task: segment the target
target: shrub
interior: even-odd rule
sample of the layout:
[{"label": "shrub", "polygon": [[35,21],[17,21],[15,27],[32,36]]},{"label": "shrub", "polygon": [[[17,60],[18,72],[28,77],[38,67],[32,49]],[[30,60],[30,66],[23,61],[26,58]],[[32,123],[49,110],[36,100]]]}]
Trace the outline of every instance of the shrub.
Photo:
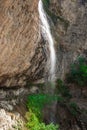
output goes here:
[{"label": "shrub", "polygon": [[63,101],[63,97],[62,99],[61,97],[56,95],[42,94],[33,94],[28,96],[28,100],[27,107],[33,111],[40,120],[42,118],[41,115],[42,117],[41,112],[42,110],[46,104],[50,104],[49,105],[54,101],[56,100],[57,101],[61,101],[59,102]]},{"label": "shrub", "polygon": [[58,125],[54,125],[53,123],[46,125],[45,124],[45,123],[39,121],[36,115],[35,115],[30,109],[28,113],[26,113],[27,122],[28,121],[26,125],[29,130],[58,130],[59,126]]},{"label": "shrub", "polygon": [[57,101],[61,101],[63,100],[60,96],[47,94],[33,94],[28,96],[28,101],[27,106],[29,110],[30,111],[26,113],[27,124],[26,125],[29,130],[58,130],[59,128],[59,126],[58,125],[54,125],[53,123],[47,125],[43,122],[42,117],[42,110],[46,104],[50,104],[49,105],[54,101],[56,100]]},{"label": "shrub", "polygon": [[86,85],[87,83],[87,62],[85,58],[81,57],[79,57],[76,62],[71,65],[70,73],[68,75],[68,79],[67,77],[68,81],[68,82],[72,83],[76,83],[77,85],[81,86],[81,87]]}]

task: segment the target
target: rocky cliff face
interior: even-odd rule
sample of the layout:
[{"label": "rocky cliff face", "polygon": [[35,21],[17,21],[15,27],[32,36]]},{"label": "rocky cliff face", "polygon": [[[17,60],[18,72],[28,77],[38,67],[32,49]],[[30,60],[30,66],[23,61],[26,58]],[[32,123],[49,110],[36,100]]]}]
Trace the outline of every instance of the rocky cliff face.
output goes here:
[{"label": "rocky cliff face", "polygon": [[[44,46],[44,42],[41,36],[39,28],[38,8],[38,0],[19,0],[15,1],[11,0],[0,0],[0,53],[0,86],[8,86],[6,87],[13,86],[23,86],[27,84],[27,81],[34,81],[42,78],[44,74],[44,70],[46,62],[46,57],[43,50]],[[51,24],[52,24],[52,28],[55,41],[55,46],[57,57],[57,73],[56,71],[57,77],[59,77],[64,78],[64,77],[67,72],[70,65],[78,56],[82,55],[87,56],[87,5],[86,0],[49,0],[49,4],[47,8],[48,14],[52,21]]]},{"label": "rocky cliff face", "polygon": [[87,23],[87,1],[85,0],[54,0],[52,1],[50,0],[50,4],[51,3],[49,8],[50,8],[52,18],[54,22],[55,27],[54,28],[56,44],[57,56],[57,77],[59,77],[64,78],[66,73],[69,71],[69,67],[71,63],[75,61],[79,56],[83,56],[87,57]]},{"label": "rocky cliff face", "polygon": [[19,0],[15,1],[11,0],[1,0],[0,3],[0,86],[8,86],[6,87],[13,86],[22,86],[26,85],[28,79],[33,81],[35,80],[43,77],[42,73],[44,68],[44,59],[45,59],[42,54],[42,47],[39,28],[38,7],[37,9],[38,3],[38,1],[36,0]]}]

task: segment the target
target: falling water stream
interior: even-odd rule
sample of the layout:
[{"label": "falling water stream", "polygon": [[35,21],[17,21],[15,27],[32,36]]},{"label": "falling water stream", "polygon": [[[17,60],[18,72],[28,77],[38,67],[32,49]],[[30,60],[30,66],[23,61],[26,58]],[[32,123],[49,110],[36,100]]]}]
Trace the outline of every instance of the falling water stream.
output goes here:
[{"label": "falling water stream", "polygon": [[[49,76],[47,77],[50,77],[50,81],[52,85],[52,87],[50,88],[48,88],[50,93],[54,94],[54,92],[55,86],[54,88],[55,84],[54,86],[55,82],[54,84],[55,78],[55,70],[56,66],[55,68],[56,62],[56,56],[54,46],[54,41],[52,36],[51,31],[47,17],[46,12],[45,12],[42,0],[39,0],[38,6],[39,16],[41,22],[40,26],[41,24],[41,32],[44,39],[49,43],[50,57],[50,64],[49,68],[50,68],[49,72]],[[54,102],[50,108],[49,114],[51,115],[49,115],[50,121],[50,122],[54,122],[55,124],[55,114],[56,106],[56,102]]]},{"label": "falling water stream", "polygon": [[46,13],[44,9],[42,0],[39,0],[38,7],[39,15],[41,23],[41,29],[42,35],[47,42],[49,43],[50,57],[50,69],[49,72],[50,70],[49,78],[50,76],[50,81],[54,81],[55,75],[55,71],[56,57],[54,46],[54,41],[52,36],[51,31],[47,17]]}]

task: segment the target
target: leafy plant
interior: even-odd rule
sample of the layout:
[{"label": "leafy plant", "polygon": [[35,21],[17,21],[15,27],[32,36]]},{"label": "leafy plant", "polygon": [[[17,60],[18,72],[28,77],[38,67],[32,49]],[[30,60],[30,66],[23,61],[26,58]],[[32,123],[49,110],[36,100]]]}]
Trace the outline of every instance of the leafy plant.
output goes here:
[{"label": "leafy plant", "polygon": [[26,117],[27,121],[28,121],[26,125],[29,130],[58,130],[59,126],[58,125],[54,125],[53,123],[46,125],[45,124],[45,123],[39,121],[37,117],[32,111],[31,108],[27,114],[26,112]]},{"label": "leafy plant", "polygon": [[45,105],[48,104],[50,105],[52,102],[56,100],[57,101],[63,101],[63,97],[62,99],[61,97],[56,95],[42,94],[33,94],[28,96],[28,100],[27,107],[33,111],[40,120],[41,118],[41,112]]}]

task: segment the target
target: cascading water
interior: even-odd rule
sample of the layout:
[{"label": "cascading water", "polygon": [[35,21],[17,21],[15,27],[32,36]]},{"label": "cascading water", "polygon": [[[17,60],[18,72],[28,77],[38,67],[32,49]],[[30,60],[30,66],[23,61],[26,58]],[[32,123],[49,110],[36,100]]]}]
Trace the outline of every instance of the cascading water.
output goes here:
[{"label": "cascading water", "polygon": [[39,0],[38,8],[40,20],[41,20],[41,27],[42,35],[47,42],[49,43],[50,57],[50,66],[51,64],[50,68],[49,72],[50,70],[50,74],[49,77],[50,75],[50,80],[53,81],[54,81],[55,75],[55,71],[56,57],[54,46],[54,42],[51,32],[49,24],[47,19],[46,12],[44,10],[43,4],[42,0]]},{"label": "cascading water", "polygon": [[[46,12],[44,10],[43,4],[42,0],[39,0],[38,8],[40,20],[41,20],[41,32],[44,39],[49,43],[50,57],[50,65],[49,69],[50,67],[49,73],[50,73],[48,77],[50,77],[50,80],[48,81],[51,81],[51,87],[52,85],[51,90],[50,88],[48,92],[52,92],[50,93],[54,94],[55,85],[54,84],[55,76],[55,72],[56,66],[55,68],[56,62],[56,56],[54,46],[54,41],[52,36],[51,31],[47,17]],[[54,122],[55,123],[56,122],[55,113],[54,111],[56,110],[56,102],[54,102],[50,108],[50,110],[49,114],[51,114],[49,116],[50,122]]]}]

